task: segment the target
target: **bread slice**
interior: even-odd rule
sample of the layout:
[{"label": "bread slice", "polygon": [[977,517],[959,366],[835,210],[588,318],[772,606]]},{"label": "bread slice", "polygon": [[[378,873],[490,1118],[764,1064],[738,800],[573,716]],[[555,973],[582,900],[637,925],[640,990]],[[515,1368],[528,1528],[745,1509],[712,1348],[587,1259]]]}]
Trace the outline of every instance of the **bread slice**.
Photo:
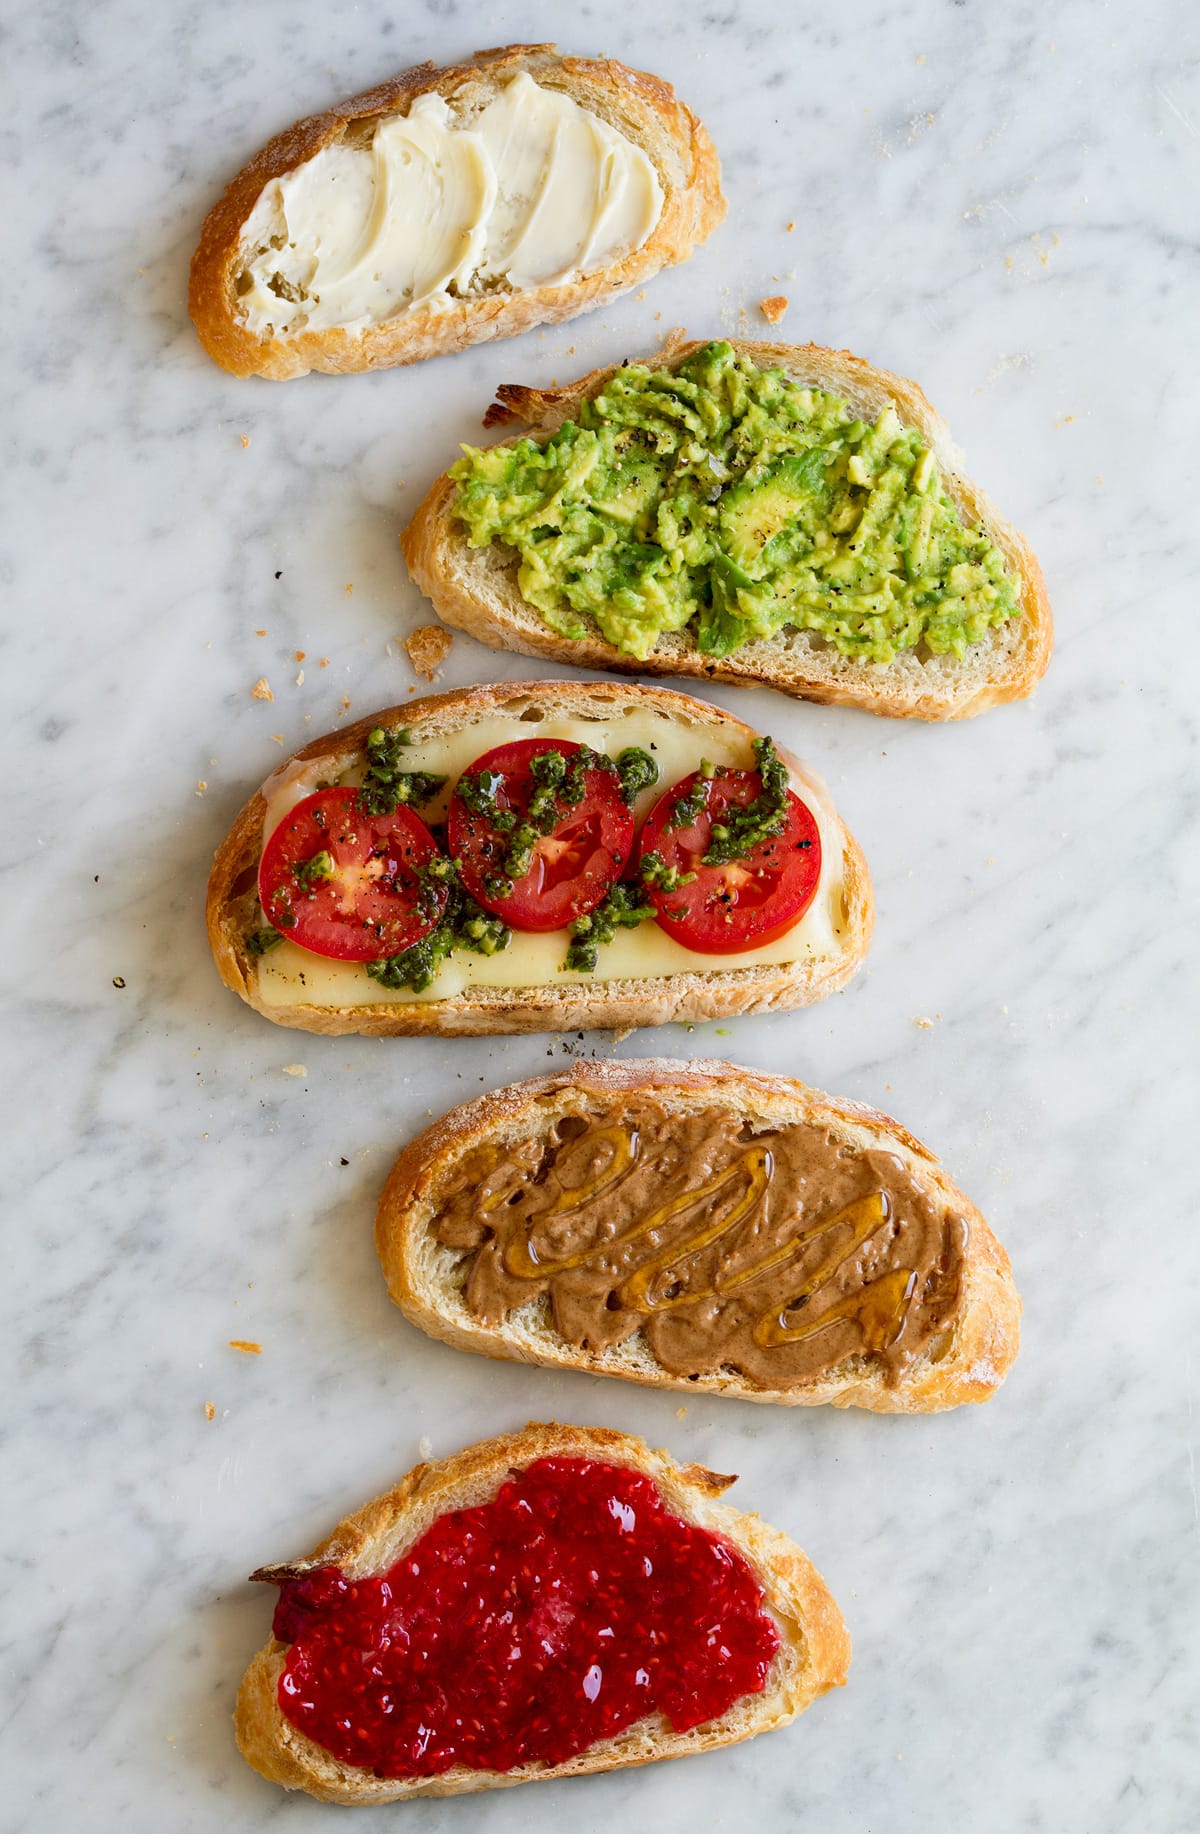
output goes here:
[{"label": "bread slice", "polygon": [[[466,529],[452,514],[456,485],[446,474],[436,480],[401,539],[411,575],[445,622],[491,645],[582,667],[769,686],[793,697],[852,706],[878,714],[934,720],[960,719],[1029,694],[1046,669],[1052,648],[1052,615],[1041,570],[1027,543],[964,473],[963,458],[945,425],[917,385],[841,350],[729,339],[735,349],[761,367],[781,366],[794,381],[839,394],[861,417],[873,420],[890,402],[905,425],[915,425],[937,457],[945,486],[968,524],[982,523],[1019,585],[1020,613],[970,646],[964,658],[907,650],[885,665],[847,658],[816,633],[792,629],[749,642],[720,661],[698,651],[688,631],[661,634],[649,660],[633,659],[605,640],[597,628],[581,640],[565,639],[551,630],[518,589],[516,552],[498,542],[481,549],[468,546]],[[545,390],[503,385],[484,425],[521,421],[537,436],[550,434],[602,388],[614,371],[599,369],[564,388]],[[676,333],[658,356],[636,359],[652,368],[674,368],[701,345]]]},{"label": "bread slice", "polygon": [[[1000,1384],[1019,1350],[1020,1303],[1007,1255],[974,1205],[957,1189],[932,1153],[889,1116],[850,1101],[829,1097],[792,1079],[750,1071],[717,1061],[646,1060],[623,1063],[578,1063],[556,1075],[513,1085],[458,1107],[428,1128],[401,1153],[382,1192],[377,1214],[376,1243],[391,1296],[412,1324],[458,1348],[497,1358],[616,1377],[646,1385],[792,1405],[854,1406],[882,1413],[927,1413],[988,1399]],[[458,1166],[479,1145],[542,1138],[566,1115],[619,1118],[631,1096],[652,1091],[669,1114],[682,1116],[717,1104],[754,1128],[806,1121],[825,1127],[854,1151],[881,1148],[894,1155],[943,1208],[967,1220],[968,1246],[959,1301],[949,1331],[935,1338],[896,1386],[889,1386],[875,1357],[853,1357],[810,1386],[764,1389],[730,1367],[692,1378],[673,1375],[658,1361],[641,1331],[603,1351],[575,1349],[555,1329],[546,1300],[534,1299],[491,1328],[468,1308],[463,1290],[471,1256],[438,1244],[431,1227]]]},{"label": "bread slice", "polygon": [[[620,1028],[798,1007],[822,999],[845,985],[865,958],[874,916],[870,878],[859,847],[837,816],[821,783],[805,766],[781,751],[805,800],[820,809],[838,845],[821,872],[838,876],[841,906],[837,953],[802,960],[681,973],[642,979],[603,980],[603,953],[596,981],[510,987],[480,985],[453,997],[355,1005],[265,1004],[260,991],[260,963],[247,950],[245,937],[259,923],[256,881],[268,801],[261,790],[246,804],[217,851],[207,893],[208,936],[222,980],[252,1006],[280,1025],[321,1033],[473,1035],[563,1029]],[[531,736],[543,720],[566,718],[600,722],[619,718],[625,710],[655,712],[696,734],[697,760],[716,735],[744,735],[747,748],[753,729],[720,709],[671,690],[613,682],[558,681],[497,684],[426,697],[379,713],[310,743],[279,767],[275,778],[327,759],[332,774],[360,755],[368,732],[376,725],[406,726],[415,741],[468,728],[497,713],[519,722],[513,736]]]},{"label": "bread slice", "polygon": [[[560,56],[552,44],[511,46],[479,52],[466,64],[441,68],[427,62],[321,114],[300,121],[271,140],[234,178],[205,221],[191,269],[189,308],[201,341],[212,358],[235,375],[287,379],[316,370],[339,374],[402,365],[572,317],[644,283],[665,266],[684,262],[725,216],[718,156],[701,123],[662,79],[612,61]],[[265,186],[343,139],[365,145],[378,122],[407,113],[418,96],[436,91],[459,119],[470,120],[492,101],[507,80],[522,70],[546,89],[562,91],[642,149],[655,167],[664,196],[663,210],[648,240],[617,262],[574,281],[519,290],[502,286],[416,307],[360,330],[337,328],[261,337],[250,331],[239,311],[236,289],[241,232]]]},{"label": "bread slice", "polygon": [[574,1456],[630,1468],[652,1478],[673,1514],[731,1540],[754,1571],[782,1641],[764,1689],[735,1703],[721,1718],[677,1734],[661,1714],[646,1718],[557,1766],[528,1764],[505,1773],[456,1767],[435,1778],[387,1778],[335,1759],[283,1717],[276,1697],[288,1647],[272,1637],[251,1663],[241,1685],[234,1714],[238,1747],[249,1763],[269,1780],[335,1804],[372,1804],[444,1796],[635,1766],[730,1745],[785,1724],[830,1689],[845,1685],[850,1653],[849,1637],[832,1595],[805,1554],[782,1532],[716,1501],[734,1480],[694,1465],[682,1466],[633,1437],[606,1429],[532,1423],[520,1431],[477,1444],[450,1458],[417,1466],[392,1491],[349,1516],[307,1559],[258,1570],[253,1578],[276,1582],[317,1566],[336,1564],[352,1577],[385,1571],[444,1513],[489,1502],[510,1474],[544,1457]]}]

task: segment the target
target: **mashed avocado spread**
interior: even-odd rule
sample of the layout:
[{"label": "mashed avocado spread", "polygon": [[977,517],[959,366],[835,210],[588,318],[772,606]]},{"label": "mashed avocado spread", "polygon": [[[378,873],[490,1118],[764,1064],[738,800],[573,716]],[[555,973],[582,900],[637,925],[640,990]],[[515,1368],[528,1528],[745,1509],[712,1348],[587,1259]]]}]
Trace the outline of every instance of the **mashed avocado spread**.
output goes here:
[{"label": "mashed avocado spread", "polygon": [[475,548],[499,540],[518,552],[520,592],[555,632],[580,639],[595,625],[610,643],[639,660],[650,656],[660,633],[687,630],[700,651],[716,659],[789,627],[817,633],[845,656],[882,664],[923,643],[932,654],[962,655],[968,645],[1019,611],[1016,589],[999,552],[981,528],[967,528],[940,480],[936,459],[915,428],[903,426],[890,404],[871,426],[835,395],[791,382],[780,369],[762,370],[721,341],[704,346],[671,371],[627,364],[547,440],[465,451],[450,473],[459,485],[454,508]]}]

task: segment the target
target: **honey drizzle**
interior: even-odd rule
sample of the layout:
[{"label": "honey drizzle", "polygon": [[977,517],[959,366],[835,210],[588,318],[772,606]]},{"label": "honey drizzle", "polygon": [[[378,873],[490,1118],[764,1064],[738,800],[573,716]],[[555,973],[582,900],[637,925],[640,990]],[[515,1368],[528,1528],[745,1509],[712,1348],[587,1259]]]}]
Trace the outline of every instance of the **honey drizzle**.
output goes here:
[{"label": "honey drizzle", "polygon": [[677,1194],[620,1236],[556,1261],[539,1260],[531,1242],[532,1228],[548,1221],[576,1214],[597,1197],[607,1194],[634,1168],[641,1148],[638,1132],[610,1127],[596,1130],[594,1138],[614,1142],[614,1162],[607,1172],[581,1186],[560,1188],[548,1209],[533,1219],[523,1240],[512,1240],[504,1250],[503,1265],[510,1274],[524,1279],[547,1278],[582,1266],[657,1231],[708,1198],[717,1198],[743,1173],[747,1179],[747,1189],[726,1213],[704,1222],[683,1240],[659,1251],[627,1277],[616,1293],[623,1306],[647,1315],[724,1296],[796,1258],[815,1240],[844,1224],[852,1228],[850,1243],[826,1257],[783,1308],[772,1307],[758,1318],[753,1329],[754,1341],[767,1348],[803,1341],[838,1320],[854,1320],[862,1332],[867,1352],[886,1350],[900,1335],[916,1283],[915,1269],[899,1268],[881,1275],[812,1318],[790,1324],[787,1315],[818,1292],[890,1216],[890,1202],[882,1190],[848,1204],[833,1215],[798,1231],[787,1242],[729,1280],[717,1280],[713,1286],[655,1296],[652,1290],[656,1277],[680,1266],[734,1228],[764,1200],[774,1170],[771,1152],[755,1146],[699,1188]]}]

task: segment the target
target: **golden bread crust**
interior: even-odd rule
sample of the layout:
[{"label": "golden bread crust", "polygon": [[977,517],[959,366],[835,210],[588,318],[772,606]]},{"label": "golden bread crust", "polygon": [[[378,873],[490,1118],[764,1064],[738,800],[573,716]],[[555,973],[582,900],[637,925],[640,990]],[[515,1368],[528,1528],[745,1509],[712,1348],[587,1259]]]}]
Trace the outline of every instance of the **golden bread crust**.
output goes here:
[{"label": "golden bread crust", "polygon": [[[477,53],[468,63],[442,68],[427,62],[334,107],[296,123],[274,138],[235,176],[205,221],[191,267],[188,307],[203,345],[216,362],[236,375],[286,379],[317,371],[342,374],[406,364],[574,316],[647,281],[663,267],[685,261],[726,215],[718,156],[703,126],[663,79],[610,60],[561,57],[550,44],[511,46]],[[490,90],[521,70],[544,86],[564,91],[635,141],[655,164],[664,194],[663,211],[648,241],[620,261],[575,282],[524,290],[507,289],[452,301],[449,307],[417,309],[356,332],[338,328],[270,338],[253,334],[238,316],[234,287],[242,229],[265,185],[307,161],[353,128],[405,112],[418,96],[435,91],[447,99]]]},{"label": "golden bread crust", "polygon": [[391,1491],[349,1516],[307,1559],[257,1571],[253,1578],[279,1579],[314,1566],[336,1563],[355,1575],[386,1570],[443,1513],[490,1500],[511,1472],[546,1456],[575,1456],[625,1466],[652,1477],[673,1513],[732,1540],[755,1571],[781,1636],[781,1647],[762,1694],[745,1697],[718,1720],[677,1735],[658,1714],[558,1766],[526,1765],[506,1774],[459,1767],[430,1779],[382,1778],[336,1759],[283,1718],[276,1694],[288,1647],[271,1638],[251,1662],[240,1687],[234,1716],[238,1747],[248,1762],[270,1780],[335,1804],[376,1803],[444,1796],[629,1767],[729,1745],[784,1724],[847,1678],[850,1639],[836,1603],[808,1557],[782,1532],[715,1500],[733,1480],[694,1466],[683,1467],[637,1438],[605,1429],[533,1423],[519,1431],[481,1442],[448,1459],[419,1465]]},{"label": "golden bread crust", "polygon": [[[429,1335],[473,1353],[629,1380],[645,1385],[797,1406],[854,1406],[882,1413],[929,1413],[991,1398],[1018,1353],[1021,1305],[1007,1255],[978,1210],[950,1179],[935,1156],[891,1117],[848,1100],[834,1098],[793,1079],[752,1071],[718,1061],[650,1060],[615,1063],[579,1063],[553,1075],[509,1086],[460,1106],[436,1121],[402,1151],[389,1176],[377,1210],[376,1244],[391,1297],[409,1320]],[[430,1255],[429,1226],[460,1158],[489,1140],[522,1138],[548,1130],[566,1113],[587,1113],[590,1098],[604,1103],[652,1090],[672,1113],[712,1104],[714,1093],[743,1119],[827,1124],[850,1143],[893,1151],[969,1228],[963,1294],[947,1345],[934,1345],[894,1388],[868,1359],[854,1359],[810,1386],[777,1390],[763,1389],[732,1370],[691,1378],[669,1374],[639,1338],[605,1351],[581,1351],[564,1342],[540,1314],[527,1321],[514,1314],[499,1327],[487,1327],[472,1315],[449,1273],[451,1262]]]},{"label": "golden bread crust", "polygon": [[[257,870],[267,803],[259,790],[243,808],[215,855],[205,904],[209,942],[222,980],[252,1007],[279,1025],[321,1034],[462,1036],[576,1029],[617,1029],[682,1020],[700,1020],[807,1005],[841,989],[862,964],[873,927],[873,892],[860,847],[841,823],[843,892],[846,915],[842,952],[836,958],[632,980],[520,988],[474,988],[468,997],[335,1008],[266,1006],[258,996],[256,964],[244,947],[242,907]],[[389,708],[309,743],[281,765],[360,751],[372,727],[391,722],[437,734],[502,711],[517,717],[540,706],[554,716],[597,716],[634,702],[696,724],[698,728],[752,731],[745,723],[709,704],[671,690],[612,681],[506,683],[462,689]]]},{"label": "golden bread crust", "polygon": [[[444,621],[489,645],[579,666],[640,675],[680,676],[741,685],[767,685],[793,697],[850,706],[883,715],[934,720],[958,720],[1031,693],[1048,666],[1053,644],[1053,618],[1041,568],[1027,542],[966,475],[948,429],[915,382],[879,369],[845,351],[732,339],[734,348],[761,366],[780,365],[796,380],[839,393],[864,413],[876,414],[890,401],[904,423],[917,426],[939,461],[947,489],[969,523],[982,523],[1020,585],[1020,615],[970,647],[965,659],[900,657],[886,665],[851,661],[805,633],[752,641],[721,661],[704,656],[685,633],[664,634],[648,660],[631,659],[595,631],[579,640],[557,636],[518,592],[515,556],[496,559],[497,549],[472,550],[452,513],[455,483],[445,474],[436,480],[401,538],[408,570]],[[521,420],[536,434],[549,434],[605,385],[616,365],[595,371],[565,388],[542,390],[502,384],[483,424],[493,426]],[[675,367],[702,344],[676,333],[657,356],[636,359],[653,368]]]}]

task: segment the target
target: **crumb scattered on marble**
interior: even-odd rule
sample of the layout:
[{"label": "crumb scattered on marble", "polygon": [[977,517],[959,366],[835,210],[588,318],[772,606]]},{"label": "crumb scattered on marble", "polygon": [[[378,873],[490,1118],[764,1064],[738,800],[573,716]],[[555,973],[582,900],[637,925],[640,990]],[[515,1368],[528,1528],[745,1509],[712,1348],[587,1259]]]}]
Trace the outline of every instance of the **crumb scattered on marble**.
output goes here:
[{"label": "crumb scattered on marble", "polygon": [[418,628],[402,641],[413,670],[431,683],[441,669],[454,643],[453,634],[442,625],[426,625]]},{"label": "crumb scattered on marble", "polygon": [[352,705],[352,699],[344,694],[341,698],[341,713],[343,714],[349,710]]},{"label": "crumb scattered on marble", "polygon": [[271,735],[274,742],[281,746],[284,744],[284,736],[280,733],[276,733]]},{"label": "crumb scattered on marble", "polygon": [[795,230],[795,221],[789,221],[785,227],[787,232],[790,233]]},{"label": "crumb scattered on marble", "polygon": [[686,1418],[688,1410],[686,1406],[681,1406],[676,1409],[676,1418],[682,1420]]},{"label": "crumb scattered on marble", "polygon": [[262,676],[256,682],[251,690],[252,696],[255,700],[271,702],[274,698],[273,692],[266,677]]},{"label": "crumb scattered on marble", "polygon": [[303,663],[306,659],[306,652],[298,649],[294,653],[294,660],[299,664]]},{"label": "crumb scattered on marble", "polygon": [[262,1354],[262,1344],[251,1340],[229,1340],[229,1347],[243,1353],[257,1355]]},{"label": "crumb scattered on marble", "polygon": [[320,669],[324,669],[330,665],[330,658],[326,657],[320,658],[319,665],[318,665]]},{"label": "crumb scattered on marble", "polygon": [[282,1067],[283,1073],[289,1076],[302,1078],[307,1076],[307,1069],[305,1065],[301,1063],[293,1063]]},{"label": "crumb scattered on marble", "polygon": [[927,1016],[918,1016],[913,1018],[913,1024],[920,1029],[931,1029],[936,1022],[940,1021],[941,1017],[939,1012],[931,1018]]},{"label": "crumb scattered on marble", "polygon": [[348,595],[352,595],[354,590],[354,586],[352,582],[347,582],[344,587],[344,592]]},{"label": "crumb scattered on marble", "polygon": [[240,441],[243,448],[247,448],[250,446],[251,442],[250,436],[241,433],[240,437]]},{"label": "crumb scattered on marble", "polygon": [[118,976],[113,977],[112,983],[113,987],[119,990],[125,989],[126,982],[123,976]]},{"label": "crumb scattered on marble", "polygon": [[214,1420],[215,1416],[215,1407],[214,1403],[210,1401],[206,1401],[204,1405],[204,1413],[206,1420],[210,1422]]},{"label": "crumb scattered on marble", "polygon": [[432,1456],[433,1448],[431,1438],[427,1435],[422,1435],[418,1442],[418,1452],[421,1459],[426,1460]]},{"label": "crumb scattered on marble", "polygon": [[789,305],[788,296],[776,295],[764,299],[759,302],[759,309],[763,317],[771,324],[776,324],[784,317]]},{"label": "crumb scattered on marble", "polygon": [[265,627],[260,629],[256,629],[254,634],[259,637],[264,637],[269,633]]},{"label": "crumb scattered on marble", "polygon": [[197,781],[195,793],[198,796],[203,796],[207,790],[208,784],[206,780],[201,779]]}]

